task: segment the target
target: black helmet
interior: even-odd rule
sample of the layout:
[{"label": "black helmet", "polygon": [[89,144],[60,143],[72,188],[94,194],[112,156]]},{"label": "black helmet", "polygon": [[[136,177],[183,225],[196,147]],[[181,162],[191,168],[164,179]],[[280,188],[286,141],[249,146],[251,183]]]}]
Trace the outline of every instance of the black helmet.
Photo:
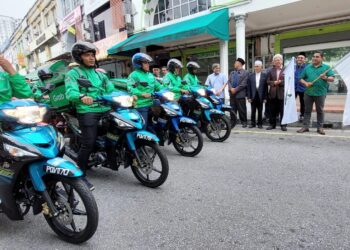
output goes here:
[{"label": "black helmet", "polygon": [[174,59],[170,59],[167,64],[167,67],[170,72],[174,73],[176,67],[181,68],[183,68],[183,66],[180,60],[173,58]]},{"label": "black helmet", "polygon": [[82,65],[83,63],[81,57],[82,54],[89,52],[96,54],[97,48],[96,46],[91,43],[82,41],[79,41],[72,46],[72,50],[71,51],[72,56],[76,62]]},{"label": "black helmet", "polygon": [[188,62],[186,66],[188,70],[189,73],[194,74],[193,71],[195,69],[199,69],[200,67],[200,66],[197,62],[191,61],[189,62]]},{"label": "black helmet", "polygon": [[53,77],[53,73],[48,69],[46,68],[42,68],[44,69],[40,69],[37,74],[38,74],[39,79],[42,81],[49,79]]},{"label": "black helmet", "polygon": [[153,59],[148,55],[144,53],[136,53],[132,58],[132,64],[134,69],[142,69],[142,63],[152,63],[153,61]]}]

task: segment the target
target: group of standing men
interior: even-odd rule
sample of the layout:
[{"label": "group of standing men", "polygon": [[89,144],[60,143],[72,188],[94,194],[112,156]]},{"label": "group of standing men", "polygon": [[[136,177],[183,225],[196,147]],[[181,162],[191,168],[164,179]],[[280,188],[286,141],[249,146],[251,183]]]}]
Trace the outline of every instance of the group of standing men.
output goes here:
[{"label": "group of standing men", "polygon": [[[254,64],[254,72],[250,73],[244,70],[245,60],[238,57],[234,64],[234,70],[229,75],[228,80],[224,74],[220,72],[220,64],[213,64],[213,74],[209,75],[206,84],[216,89],[219,93],[221,98],[224,98],[223,88],[228,85],[230,100],[230,104],[237,115],[237,112],[243,128],[248,127],[246,98],[251,105],[251,123],[249,128],[263,128],[263,107],[265,103],[265,114],[269,120],[269,125],[266,129],[271,130],[276,128],[278,116],[282,122],[284,107],[284,75],[283,58],[281,54],[276,54],[273,58],[272,67],[263,71],[263,63],[257,59]],[[317,51],[313,55],[311,64],[306,64],[306,55],[302,52],[298,54],[295,69],[295,98],[299,97],[300,105],[300,112],[299,121],[303,123],[303,127],[296,132],[300,133],[309,132],[310,121],[314,102],[315,103],[317,115],[317,132],[322,135],[326,134],[323,129],[324,115],[324,104],[328,89],[328,83],[334,81],[334,74],[330,67],[323,63],[324,56],[321,51]],[[287,126],[281,123],[281,131],[287,131]],[[256,122],[256,113],[258,113],[258,117]]]}]

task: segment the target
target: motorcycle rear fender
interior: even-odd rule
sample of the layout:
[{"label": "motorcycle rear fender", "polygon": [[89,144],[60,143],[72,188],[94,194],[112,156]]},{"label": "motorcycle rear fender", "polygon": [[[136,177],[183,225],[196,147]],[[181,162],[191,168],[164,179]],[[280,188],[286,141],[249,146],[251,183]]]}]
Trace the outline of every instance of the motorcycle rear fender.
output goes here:
[{"label": "motorcycle rear fender", "polygon": [[135,141],[140,140],[146,141],[159,142],[159,138],[155,135],[145,130],[137,130],[139,131],[135,131],[126,133],[127,143],[130,150],[134,151],[136,150]]},{"label": "motorcycle rear fender", "polygon": [[83,176],[83,172],[73,163],[57,156],[56,158],[50,159],[46,161],[36,162],[32,163],[29,167],[29,173],[35,190],[41,192],[45,191],[46,187],[42,177],[46,175],[53,175],[71,178],[77,178]]}]

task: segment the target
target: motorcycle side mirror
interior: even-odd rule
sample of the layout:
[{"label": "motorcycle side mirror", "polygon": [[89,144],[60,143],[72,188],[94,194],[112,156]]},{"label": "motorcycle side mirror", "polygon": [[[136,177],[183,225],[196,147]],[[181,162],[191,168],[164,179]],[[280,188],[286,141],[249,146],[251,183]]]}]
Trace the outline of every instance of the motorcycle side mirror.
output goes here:
[{"label": "motorcycle side mirror", "polygon": [[87,88],[92,87],[92,82],[91,84],[90,80],[83,78],[79,78],[78,77],[77,82],[79,85],[80,86],[84,88]]}]

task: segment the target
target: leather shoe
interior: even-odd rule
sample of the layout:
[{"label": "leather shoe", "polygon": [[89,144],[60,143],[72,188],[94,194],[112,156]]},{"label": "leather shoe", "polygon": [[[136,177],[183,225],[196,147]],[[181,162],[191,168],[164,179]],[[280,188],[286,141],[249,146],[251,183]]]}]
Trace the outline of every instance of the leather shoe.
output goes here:
[{"label": "leather shoe", "polygon": [[247,126],[247,124],[243,124],[242,127],[242,128],[246,128]]},{"label": "leather shoe", "polygon": [[283,131],[287,131],[287,127],[285,126],[281,126],[281,130]]},{"label": "leather shoe", "polygon": [[265,129],[267,130],[271,130],[277,128],[274,126],[270,126]]},{"label": "leather shoe", "polygon": [[260,129],[263,129],[263,126],[262,125],[258,125],[259,130]]},{"label": "leather shoe", "polygon": [[249,128],[255,128],[257,126],[253,125],[250,125]]},{"label": "leather shoe", "polygon": [[325,132],[323,128],[319,128],[321,129],[317,129],[317,133],[321,135],[325,135]]},{"label": "leather shoe", "polygon": [[309,129],[307,128],[303,128],[305,127],[302,128],[298,130],[297,129],[297,133],[302,133],[309,132]]}]

